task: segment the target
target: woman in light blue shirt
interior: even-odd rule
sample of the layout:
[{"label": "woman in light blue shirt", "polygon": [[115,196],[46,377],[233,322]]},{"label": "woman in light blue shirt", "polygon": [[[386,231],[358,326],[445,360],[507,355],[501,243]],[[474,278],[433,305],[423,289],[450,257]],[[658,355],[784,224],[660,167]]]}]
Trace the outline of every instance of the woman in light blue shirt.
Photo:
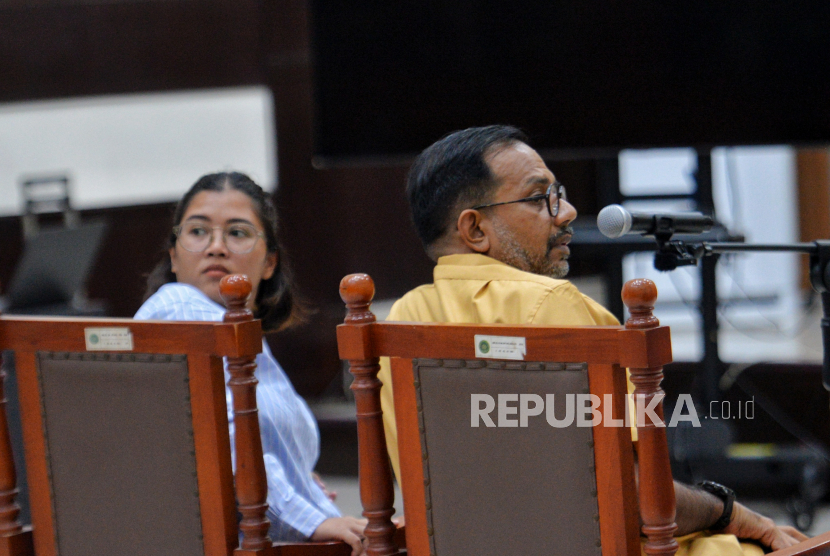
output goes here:
[{"label": "woman in light blue shirt", "polygon": [[[261,321],[265,331],[286,328],[297,316],[298,310],[287,265],[280,257],[276,211],[270,197],[246,175],[235,172],[208,174],[199,179],[180,201],[174,213],[174,225],[168,243],[168,253],[149,276],[146,300],[134,317],[139,319],[222,321],[225,310],[219,292],[219,282],[226,274],[246,274],[253,286],[249,307]],[[257,356],[257,399],[267,481],[271,539],[276,541],[341,539],[351,545],[355,556],[362,551],[362,538],[366,520],[342,516],[312,472],[319,455],[319,432],[313,416],[263,341],[263,352]],[[234,429],[230,391],[226,388],[231,440],[233,445]]]}]

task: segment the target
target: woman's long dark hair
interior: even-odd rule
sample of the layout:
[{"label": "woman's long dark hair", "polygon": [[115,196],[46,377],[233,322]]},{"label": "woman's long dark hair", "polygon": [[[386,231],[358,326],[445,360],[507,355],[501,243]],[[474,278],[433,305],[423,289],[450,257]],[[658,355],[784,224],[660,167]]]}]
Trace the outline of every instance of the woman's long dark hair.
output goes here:
[{"label": "woman's long dark hair", "polygon": [[[267,252],[277,254],[277,266],[271,278],[260,282],[255,304],[255,317],[261,319],[263,330],[267,332],[285,328],[302,319],[304,312],[297,299],[287,258],[278,238],[278,220],[276,210],[271,197],[247,175],[237,172],[220,172],[206,175],[200,178],[180,200],[174,212],[173,226],[179,225],[194,196],[203,191],[213,191],[236,190],[245,194],[251,199],[253,207],[264,228]],[[176,281],[176,275],[172,272],[169,251],[175,244],[177,237],[171,230],[162,259],[148,276],[144,301],[154,294],[162,285]]]}]

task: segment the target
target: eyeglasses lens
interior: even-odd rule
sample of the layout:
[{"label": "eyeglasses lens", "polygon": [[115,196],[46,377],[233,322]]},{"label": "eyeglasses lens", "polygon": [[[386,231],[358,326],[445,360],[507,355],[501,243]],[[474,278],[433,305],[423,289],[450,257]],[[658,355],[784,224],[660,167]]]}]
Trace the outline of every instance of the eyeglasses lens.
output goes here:
[{"label": "eyeglasses lens", "polygon": [[258,236],[257,230],[252,226],[244,224],[235,224],[223,229],[218,227],[212,228],[199,223],[187,223],[181,227],[178,236],[180,243],[185,250],[193,252],[204,252],[212,242],[216,230],[222,230],[223,241],[229,250],[236,254],[244,254],[253,250]]},{"label": "eyeglasses lens", "polygon": [[565,186],[560,184],[554,184],[551,189],[550,203],[551,211],[551,215],[554,217],[558,216],[560,205],[560,201],[563,200],[567,201],[567,196]]}]

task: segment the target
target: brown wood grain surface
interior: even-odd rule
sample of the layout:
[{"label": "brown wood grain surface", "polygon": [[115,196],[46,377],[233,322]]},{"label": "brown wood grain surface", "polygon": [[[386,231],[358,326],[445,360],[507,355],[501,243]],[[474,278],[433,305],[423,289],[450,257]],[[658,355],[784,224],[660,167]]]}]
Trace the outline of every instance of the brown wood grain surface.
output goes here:
[{"label": "brown wood grain surface", "polygon": [[[268,549],[272,544],[269,534],[270,523],[266,515],[268,509],[267,498],[267,484],[260,430],[256,394],[257,381],[255,377],[256,363],[254,355],[228,357],[227,366],[229,375],[228,386],[231,390],[235,433],[236,461],[236,496],[241,517],[239,527],[242,533],[240,547],[247,549]],[[247,304],[253,286],[246,276],[240,275],[224,276],[220,283],[220,294],[227,308],[224,318],[225,324],[253,322],[253,314]]]},{"label": "brown wood grain surface", "polygon": [[[35,553],[39,556],[55,556],[57,551],[52,510],[48,463],[44,433],[40,419],[24,419],[22,421],[24,443],[26,447],[26,464],[29,488],[29,497],[32,525],[35,532],[34,539]],[[36,355],[33,351],[17,351],[15,360],[21,411],[24,416],[41,416],[40,388],[38,383]]]},{"label": "brown wood grain surface", "polygon": [[766,556],[830,556],[830,531],[828,531],[788,548],[771,552]]},{"label": "brown wood grain surface", "polygon": [[229,460],[225,455],[231,453],[229,436],[223,432],[228,430],[227,408],[225,400],[224,370],[221,358],[204,355],[193,355],[188,357],[188,367],[196,460],[205,554],[229,554],[238,544],[238,530],[235,494],[233,487],[233,472]]},{"label": "brown wood grain surface", "polygon": [[[412,556],[429,556],[428,526],[427,521],[425,492],[423,487],[424,483],[423,460],[420,443],[410,442],[398,443],[401,474],[413,479],[400,485],[403,499],[407,536],[407,549]],[[411,359],[396,358],[391,358],[391,367],[393,382],[393,390],[398,438],[419,438],[419,427],[412,363]]]},{"label": "brown wood grain surface", "polygon": [[6,374],[2,366],[2,353],[0,353],[0,537],[8,537],[22,534],[22,527],[19,520],[20,508],[16,499],[18,494],[16,470],[14,464],[11,439],[8,426],[7,411],[7,401],[5,393],[5,384]]},{"label": "brown wood grain surface", "polygon": [[[192,353],[211,353],[221,356],[246,356],[255,355],[262,351],[261,326],[258,321],[254,322],[233,324],[134,320],[130,319],[104,319],[57,317],[26,317],[4,316],[0,321],[0,349],[17,349],[80,352],[86,351],[84,328],[123,327],[129,328],[133,337],[134,353],[176,353],[176,347],[185,344]],[[60,334],[55,333],[60,326]]]},{"label": "brown wood grain surface", "polygon": [[23,527],[19,519],[21,509],[17,501],[19,492],[7,412],[8,408],[5,383],[6,373],[2,364],[2,351],[0,351],[0,556],[34,556],[34,550],[33,538],[30,524]]},{"label": "brown wood grain surface", "polygon": [[340,542],[310,542],[301,544],[295,543],[275,543],[271,546],[260,550],[236,549],[232,556],[350,556],[352,551],[350,547],[344,543]]},{"label": "brown wood grain surface", "polygon": [[[642,530],[647,538],[643,549],[647,554],[657,556],[671,556],[680,548],[674,537],[676,530],[676,504],[664,420],[662,399],[665,395],[660,386],[663,378],[662,367],[664,363],[649,356],[645,365],[639,364],[630,365],[631,380],[635,387],[634,396],[638,403],[643,403],[649,408],[655,400],[654,412],[659,423],[648,412],[641,416],[638,409],[637,417],[639,477],[638,483],[640,514],[643,523]],[[659,327],[659,321],[653,314],[654,304],[657,298],[657,288],[651,280],[635,279],[625,283],[622,293],[623,301],[631,315],[625,325],[626,329],[643,331]],[[660,349],[660,345],[648,344],[642,348]],[[668,337],[663,341],[670,342]]]},{"label": "brown wood grain surface", "polygon": [[[401,554],[395,542],[396,526],[390,521],[394,511],[394,494],[391,469],[388,459],[380,399],[381,383],[377,376],[380,367],[378,357],[363,358],[349,359],[349,368],[354,380],[350,388],[354,392],[359,443],[360,495],[364,510],[363,514],[368,520],[365,532],[364,548],[368,556],[389,556]],[[366,274],[354,274],[342,279],[340,286],[340,295],[347,308],[345,322],[350,326],[361,326],[375,322],[376,316],[368,309],[375,293],[373,281]]]},{"label": "brown wood grain surface", "polygon": [[544,354],[555,350],[559,359],[565,361],[589,361],[606,364],[619,364],[625,366],[661,366],[671,362],[670,333],[667,327],[644,330],[626,330],[616,326],[591,326],[592,333],[587,337],[581,327],[551,327],[504,325],[500,324],[471,326],[462,324],[445,323],[441,324],[430,323],[384,322],[352,326],[338,325],[339,352],[342,359],[359,359],[385,355],[407,358],[449,358],[466,359],[475,358],[475,334],[525,337],[527,349],[526,360],[542,360]]},{"label": "brown wood grain surface", "polygon": [[[614,516],[600,521],[600,529],[604,556],[636,554],[640,546],[639,521],[639,509],[634,471],[634,457],[630,427],[609,426],[607,421],[593,428],[597,488],[600,516]],[[627,390],[625,370],[619,366],[609,365],[590,365],[588,374],[590,393],[600,397],[604,413],[605,396],[609,394],[613,406],[610,414],[613,419],[626,419],[625,394]]]}]

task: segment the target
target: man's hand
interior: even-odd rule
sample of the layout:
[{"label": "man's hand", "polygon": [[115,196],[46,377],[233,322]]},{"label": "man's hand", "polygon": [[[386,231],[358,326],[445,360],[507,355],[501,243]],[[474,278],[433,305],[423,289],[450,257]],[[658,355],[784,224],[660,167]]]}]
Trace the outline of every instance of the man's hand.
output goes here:
[{"label": "man's hand", "polygon": [[[777,526],[772,520],[757,513],[736,502],[733,506],[731,521],[727,527],[717,533],[733,534],[740,539],[754,540],[774,550],[788,547],[809,538],[791,526]],[[705,530],[718,520],[723,512],[723,502],[715,496],[698,488],[689,487],[675,481],[676,511],[677,536]]]},{"label": "man's hand", "polygon": [[364,551],[363,544],[364,534],[364,530],[368,522],[368,519],[359,519],[352,517],[328,518],[320,524],[311,537],[310,541],[322,541],[341,540],[352,546],[352,551],[351,556],[360,556]]},{"label": "man's hand", "polygon": [[773,550],[777,550],[788,547],[808,539],[808,537],[793,527],[789,526],[777,526],[772,519],[760,515],[738,503],[735,503],[730,524],[721,532],[734,535],[741,539],[749,539],[757,541]]}]

